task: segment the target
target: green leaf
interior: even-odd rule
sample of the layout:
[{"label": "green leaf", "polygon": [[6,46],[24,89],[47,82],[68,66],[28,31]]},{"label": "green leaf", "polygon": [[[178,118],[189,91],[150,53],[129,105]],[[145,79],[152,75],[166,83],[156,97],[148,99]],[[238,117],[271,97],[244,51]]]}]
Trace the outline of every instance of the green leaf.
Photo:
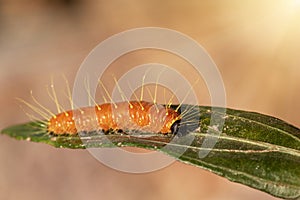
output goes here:
[{"label": "green leaf", "polygon": [[[81,137],[64,135],[58,136],[47,134],[45,128],[41,122],[31,122],[24,124],[13,126],[2,130],[2,133],[20,140],[27,140],[46,143],[56,147],[71,148],[77,149],[78,148],[101,147],[129,146],[140,147],[155,150],[159,150],[185,163],[194,165],[208,170],[235,182],[241,183],[268,193],[275,196],[287,199],[300,199],[300,130],[293,126],[279,119],[257,113],[230,109],[226,109],[226,115],[221,114],[223,109],[199,106],[182,105],[181,110],[191,114],[187,118],[182,120],[181,124],[190,123],[184,127],[182,124],[178,136],[136,132],[132,135],[119,133],[114,133],[106,135],[96,133],[89,133]],[[210,124],[214,115],[216,123],[225,120],[224,127],[217,127]],[[207,145],[216,143],[212,149],[208,146],[204,146],[206,140],[212,142]],[[208,154],[202,158],[198,153],[205,150]],[[191,145],[185,143],[192,138]]]}]

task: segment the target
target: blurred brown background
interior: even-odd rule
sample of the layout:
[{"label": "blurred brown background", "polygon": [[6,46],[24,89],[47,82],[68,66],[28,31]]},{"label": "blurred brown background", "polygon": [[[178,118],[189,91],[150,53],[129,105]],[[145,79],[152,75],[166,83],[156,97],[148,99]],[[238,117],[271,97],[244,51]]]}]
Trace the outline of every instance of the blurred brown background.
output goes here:
[{"label": "blurred brown background", "polygon": [[[149,26],[155,26],[173,29],[188,35],[201,44],[209,53],[219,68],[226,87],[228,107],[256,111],[278,117],[300,127],[300,57],[300,3],[296,0],[266,0],[242,1],[234,0],[200,1],[154,1],[135,0],[131,1],[37,0],[0,0],[0,84],[1,98],[0,129],[10,125],[27,121],[27,117],[16,104],[15,97],[20,97],[31,102],[29,90],[33,90],[35,94],[43,104],[54,109],[45,90],[45,85],[49,84],[51,75],[53,75],[57,84],[62,82],[60,75],[65,74],[71,83],[82,61],[97,44],[112,35],[131,28]],[[234,183],[203,170],[177,162],[166,168],[156,172],[139,175],[122,173],[106,167],[93,158],[87,151],[80,150],[56,149],[47,145],[16,140],[0,135],[0,199],[142,199],[205,199],[209,200],[224,199],[234,200],[243,199],[261,199],[270,200],[276,198],[242,185]],[[134,62],[130,56],[122,58],[124,62],[115,62],[119,66]],[[142,58],[137,55],[133,57],[141,64],[150,58]],[[150,57],[159,62],[160,57]],[[174,58],[170,58],[170,65]]]}]

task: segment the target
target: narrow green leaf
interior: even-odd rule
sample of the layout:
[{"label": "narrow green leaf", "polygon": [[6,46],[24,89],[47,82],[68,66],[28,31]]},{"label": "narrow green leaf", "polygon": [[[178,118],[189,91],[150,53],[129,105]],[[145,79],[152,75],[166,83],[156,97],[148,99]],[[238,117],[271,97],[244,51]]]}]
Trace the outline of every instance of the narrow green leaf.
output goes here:
[{"label": "narrow green leaf", "polygon": [[[46,143],[56,147],[73,148],[106,147],[114,147],[116,145],[140,147],[155,150],[159,150],[176,158],[180,161],[206,169],[214,173],[224,177],[232,181],[241,183],[268,193],[274,196],[289,199],[300,199],[300,129],[293,126],[279,119],[257,113],[230,109],[227,109],[224,117],[220,111],[223,109],[200,106],[199,107],[183,105],[181,109],[193,114],[194,113],[193,117],[185,120],[195,122],[185,127],[184,132],[180,132],[180,136],[164,135],[149,133],[136,133],[132,135],[117,133],[105,135],[94,133],[90,133],[80,138],[79,136],[58,136],[47,134],[45,130],[40,122],[34,122],[13,126],[3,130],[2,133],[21,140],[27,140]],[[219,127],[210,126],[211,116],[217,116],[221,119],[226,119],[221,132],[217,132]],[[212,149],[203,146],[203,140],[212,139],[212,141],[217,141]],[[208,155],[203,158],[199,157],[199,151],[209,151]],[[185,146],[185,141],[192,137],[195,137],[191,144]],[[179,152],[184,149],[184,154]],[[111,143],[107,143],[108,138]]]}]

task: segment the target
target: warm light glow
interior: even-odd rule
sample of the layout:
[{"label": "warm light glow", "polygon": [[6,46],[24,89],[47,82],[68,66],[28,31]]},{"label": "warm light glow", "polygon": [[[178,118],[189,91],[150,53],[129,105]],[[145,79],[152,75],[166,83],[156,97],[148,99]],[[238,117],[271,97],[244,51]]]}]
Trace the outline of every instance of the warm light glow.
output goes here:
[{"label": "warm light glow", "polygon": [[300,6],[300,0],[293,0],[294,2],[295,7],[296,6]]},{"label": "warm light glow", "polygon": [[300,7],[300,0],[289,0],[291,1],[286,1],[286,5],[288,5],[288,7],[292,10],[298,10]]}]

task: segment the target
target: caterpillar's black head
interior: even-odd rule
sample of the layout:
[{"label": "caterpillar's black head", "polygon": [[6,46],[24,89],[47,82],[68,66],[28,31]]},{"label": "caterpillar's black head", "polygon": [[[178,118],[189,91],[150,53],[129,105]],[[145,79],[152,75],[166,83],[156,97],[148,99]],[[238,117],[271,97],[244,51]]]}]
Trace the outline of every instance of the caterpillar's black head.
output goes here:
[{"label": "caterpillar's black head", "polygon": [[172,125],[170,129],[172,134],[176,135],[180,137],[181,136],[183,136],[187,134],[187,129],[186,125],[184,125],[180,124],[181,120],[176,120],[178,121],[175,121]]},{"label": "caterpillar's black head", "polygon": [[181,120],[178,120],[176,121],[172,124],[170,129],[172,134],[176,135],[179,129],[180,121]]}]

